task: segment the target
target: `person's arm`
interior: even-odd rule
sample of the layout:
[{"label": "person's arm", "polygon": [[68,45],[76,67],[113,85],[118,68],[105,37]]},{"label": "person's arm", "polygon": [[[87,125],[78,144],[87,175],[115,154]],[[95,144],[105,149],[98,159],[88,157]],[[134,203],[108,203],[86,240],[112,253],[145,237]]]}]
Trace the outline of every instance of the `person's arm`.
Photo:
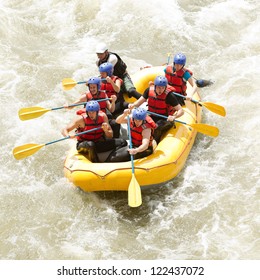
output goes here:
[{"label": "person's arm", "polygon": [[135,102],[128,105],[128,108],[131,110],[136,107],[138,107],[144,103],[148,98],[149,88],[147,88],[144,93],[143,96],[142,96],[137,100]]},{"label": "person's arm", "polygon": [[[77,104],[85,102],[87,102],[87,97],[86,93],[83,93],[80,97],[80,98],[73,102],[73,104]],[[72,109],[74,107],[70,107],[68,104],[64,104],[64,108],[68,109]]]},{"label": "person's arm", "polygon": [[128,105],[129,109],[131,109],[131,110],[136,107],[138,107],[143,104],[146,100],[142,95],[140,98],[133,103],[132,103]]},{"label": "person's arm", "polygon": [[192,88],[191,92],[189,94],[187,93],[186,99],[189,100],[191,100],[194,94],[197,90],[197,86],[195,82],[194,81],[193,77],[191,76],[188,80],[188,81],[190,84]]},{"label": "person's arm", "polygon": [[142,152],[148,149],[150,140],[151,133],[151,129],[149,128],[147,128],[143,130],[142,135],[143,136],[142,143],[139,147],[131,149],[129,149],[129,153],[134,155],[135,154]]},{"label": "person's arm", "polygon": [[123,113],[124,114],[119,115],[116,119],[116,123],[120,124],[127,123],[127,115],[131,114],[130,113],[130,109],[125,109]]},{"label": "person's arm", "polygon": [[168,121],[173,121],[178,118],[182,116],[184,113],[184,111],[181,105],[179,103],[178,105],[173,107],[175,111],[173,115],[168,116],[168,120],[167,118]]},{"label": "person's arm", "polygon": [[79,104],[77,103],[87,102],[87,97],[86,93],[85,93],[81,95],[79,99],[74,102],[73,104]]},{"label": "person's arm", "polygon": [[173,115],[168,116],[168,121],[173,121],[178,118],[182,116],[184,113],[184,111],[182,107],[179,103],[177,99],[173,93],[171,92],[167,95],[166,102],[167,104],[172,106],[175,111]]},{"label": "person's arm", "polygon": [[117,99],[117,96],[116,95],[112,95],[111,98],[111,102],[107,100],[106,102],[107,106],[107,108],[112,114],[115,110],[115,103]]},{"label": "person's arm", "polygon": [[102,128],[104,132],[106,137],[109,138],[113,138],[113,131],[110,125],[109,124],[108,118],[106,114],[104,114],[103,117],[104,118],[104,122],[102,124]]},{"label": "person's arm", "polygon": [[111,52],[110,54],[107,62],[110,62],[114,67],[118,61],[117,57],[113,54]]},{"label": "person's arm", "polygon": [[190,84],[192,88],[190,92],[189,90],[189,93],[187,92],[186,100],[190,100],[189,101],[192,99],[193,95],[196,91],[197,90],[197,86],[191,74],[187,71],[185,72],[183,77],[185,81],[186,81]]},{"label": "person's arm", "polygon": [[71,133],[69,132],[78,128],[84,128],[85,126],[85,124],[82,116],[79,116],[77,117],[70,123],[64,128],[61,130],[61,134],[65,137],[70,136],[70,138],[75,138],[75,133],[72,135],[68,134]]},{"label": "person's arm", "polygon": [[111,84],[115,92],[119,93],[121,88],[121,81],[118,79],[117,78],[115,82],[110,78],[112,77],[107,76],[106,79],[107,82]]}]

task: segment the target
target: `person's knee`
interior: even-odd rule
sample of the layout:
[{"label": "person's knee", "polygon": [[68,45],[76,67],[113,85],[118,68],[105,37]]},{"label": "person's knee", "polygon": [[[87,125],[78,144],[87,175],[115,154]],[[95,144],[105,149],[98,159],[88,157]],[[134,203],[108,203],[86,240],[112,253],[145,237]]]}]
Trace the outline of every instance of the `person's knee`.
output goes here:
[{"label": "person's knee", "polygon": [[167,120],[163,120],[161,119],[156,122],[156,123],[158,127],[155,129],[160,129],[161,127],[165,125],[166,121]]},{"label": "person's knee", "polygon": [[119,148],[127,146],[127,141],[124,139],[122,139],[118,138],[120,139],[115,139],[116,148]]},{"label": "person's knee", "polygon": [[169,129],[174,126],[174,122],[167,121],[164,126],[163,128],[164,130],[165,131]]},{"label": "person's knee", "polygon": [[118,149],[117,148],[114,152],[113,151],[110,155],[107,160],[107,162],[124,162],[130,160],[129,151],[128,153],[128,148],[126,147],[122,147]]},{"label": "person's knee", "polygon": [[129,97],[133,97],[137,99],[138,99],[142,96],[138,91],[137,93],[136,88],[132,87],[128,90],[128,95]]},{"label": "person's knee", "polygon": [[85,153],[89,151],[90,150],[94,149],[95,145],[96,144],[92,141],[85,141],[81,142],[78,142],[77,145],[77,150],[82,153]]},{"label": "person's knee", "polygon": [[161,130],[160,132],[157,128],[154,132],[153,137],[157,144],[160,142],[161,132]]},{"label": "person's knee", "polygon": [[153,153],[153,149],[154,148],[150,147],[148,149],[140,153],[138,153],[134,155],[134,159],[138,159],[146,157],[152,154]]},{"label": "person's knee", "polygon": [[128,89],[128,93],[131,94],[135,92],[136,90],[136,88],[132,87]]},{"label": "person's knee", "polygon": [[113,131],[113,137],[115,138],[119,138],[120,134],[120,131],[121,125],[117,123],[116,122],[113,118],[110,122],[111,127]]},{"label": "person's knee", "polygon": [[128,109],[128,107],[129,103],[127,102],[123,102],[123,107],[124,109]]},{"label": "person's knee", "polygon": [[164,121],[161,122],[159,121],[157,122],[158,126],[154,131],[153,137],[157,143],[157,145],[160,141],[161,137],[163,134],[164,133],[174,126],[174,122]]},{"label": "person's knee", "polygon": [[123,155],[112,155],[108,161],[111,162],[115,162],[113,163],[118,162],[126,162],[130,160],[130,158],[129,154],[125,154]]},{"label": "person's knee", "polygon": [[81,141],[83,142],[78,142],[77,145],[77,149],[85,148],[86,149],[90,148],[92,146],[92,142],[91,144],[92,141]]}]

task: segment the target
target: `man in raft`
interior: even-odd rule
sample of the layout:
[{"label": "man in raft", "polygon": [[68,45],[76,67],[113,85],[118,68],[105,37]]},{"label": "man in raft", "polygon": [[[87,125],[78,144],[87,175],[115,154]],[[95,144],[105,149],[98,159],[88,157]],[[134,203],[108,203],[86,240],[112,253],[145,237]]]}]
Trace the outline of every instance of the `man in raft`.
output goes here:
[{"label": "man in raft", "polygon": [[[193,95],[196,91],[197,90],[197,86],[195,82],[193,80],[193,75],[192,71],[187,68],[185,68],[186,60],[186,56],[182,53],[177,53],[174,57],[173,61],[173,65],[168,65],[165,69],[165,77],[167,78],[168,82],[169,85],[174,87],[175,88],[175,92],[180,94],[188,100],[190,101],[191,100]],[[184,98],[177,96],[176,97],[177,99],[182,106],[185,105]],[[187,87],[187,82],[191,85],[192,89],[188,95],[187,95],[186,91]]]},{"label": "man in raft", "polygon": [[[156,126],[155,122],[153,121],[151,117],[147,115],[147,110],[143,108],[137,108],[133,110],[132,116],[130,119],[130,130],[133,147],[132,149],[125,147],[118,149],[113,153],[110,156],[108,160],[110,162],[121,162],[130,161],[130,154],[132,154],[135,159],[142,158],[147,156],[153,153],[153,133]],[[120,124],[127,123],[127,117],[130,113],[130,109],[125,109],[123,114],[117,117],[116,122]]]},{"label": "man in raft", "polygon": [[146,89],[143,95],[138,100],[131,104],[129,104],[129,109],[133,109],[134,107],[138,107],[146,101],[147,101],[148,105],[148,110],[151,112],[162,115],[168,117],[167,120],[163,117],[151,115],[152,118],[155,122],[157,126],[154,133],[154,138],[158,144],[163,133],[170,129],[174,124],[174,120],[182,116],[184,112],[181,106],[173,93],[175,92],[175,88],[168,85],[168,82],[165,76],[157,76],[154,81],[154,84],[150,84],[150,87]]},{"label": "man in raft", "polygon": [[108,46],[104,43],[99,43],[96,47],[96,52],[98,59],[95,64],[99,67],[102,63],[107,62],[113,63],[112,64],[114,68],[114,75],[117,76],[123,80],[122,92],[127,92],[129,97],[133,97],[137,99],[142,95],[136,90],[136,89],[132,81],[130,76],[127,71],[127,66],[125,63],[117,53],[112,52],[108,51]]},{"label": "man in raft", "polygon": [[[71,139],[77,137],[78,142],[76,147],[79,153],[87,154],[90,161],[95,162],[99,162],[97,154],[98,153],[106,152],[118,148],[123,147],[127,145],[127,141],[122,139],[113,139],[113,131],[108,121],[106,114],[100,111],[100,107],[98,101],[89,101],[86,105],[86,113],[78,116],[69,124],[64,128],[63,128],[61,132],[64,137],[70,136]],[[76,133],[82,132],[86,131],[86,133],[79,136],[75,136],[75,134],[69,134],[72,130],[76,130]],[[88,131],[94,128],[99,128],[96,130],[88,133]]]}]

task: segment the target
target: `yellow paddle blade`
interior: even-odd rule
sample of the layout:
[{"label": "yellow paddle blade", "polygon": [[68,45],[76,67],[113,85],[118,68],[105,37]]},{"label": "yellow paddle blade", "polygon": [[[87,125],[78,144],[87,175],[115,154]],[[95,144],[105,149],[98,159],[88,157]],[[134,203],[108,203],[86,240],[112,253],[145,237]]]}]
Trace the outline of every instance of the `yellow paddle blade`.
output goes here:
[{"label": "yellow paddle blade", "polygon": [[64,90],[69,90],[73,88],[77,83],[76,81],[71,78],[66,78],[62,80],[62,85]]},{"label": "yellow paddle blade", "polygon": [[219,134],[219,129],[217,127],[205,124],[198,123],[196,124],[186,124],[192,127],[198,131],[199,132],[212,137],[217,137]]},{"label": "yellow paddle blade", "polygon": [[224,107],[220,105],[214,103],[208,102],[198,102],[209,110],[219,115],[224,117],[226,116],[226,112]]},{"label": "yellow paddle blade", "polygon": [[46,145],[44,144],[24,144],[26,145],[19,146],[14,148],[13,151],[13,156],[18,160],[25,158],[35,153],[44,146]]},{"label": "yellow paddle blade", "polygon": [[40,117],[40,116],[49,111],[51,111],[51,109],[47,109],[40,107],[27,107],[29,108],[24,108],[20,109],[18,113],[20,120],[24,121],[27,120]]},{"label": "yellow paddle blade", "polygon": [[128,188],[128,205],[131,207],[137,207],[141,205],[142,203],[141,189],[140,186],[135,177],[135,175],[136,174],[132,173],[132,178],[130,184]]}]

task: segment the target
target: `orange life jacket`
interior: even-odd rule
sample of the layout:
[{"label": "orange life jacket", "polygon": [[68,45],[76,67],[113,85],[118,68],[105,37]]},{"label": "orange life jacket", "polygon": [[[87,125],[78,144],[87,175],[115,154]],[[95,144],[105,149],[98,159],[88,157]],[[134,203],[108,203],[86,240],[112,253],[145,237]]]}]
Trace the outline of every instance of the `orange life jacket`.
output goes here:
[{"label": "orange life jacket", "polygon": [[181,70],[173,72],[173,67],[169,65],[166,68],[166,72],[165,77],[167,78],[169,85],[173,86],[176,88],[176,92],[181,94],[185,96],[187,95],[186,92],[187,87],[186,82],[183,78],[184,74],[188,71],[192,76],[193,72],[188,69],[183,67]]},{"label": "orange life jacket", "polygon": [[133,119],[131,118],[130,122],[130,126],[132,142],[135,147],[139,147],[142,143],[143,138],[142,133],[144,129],[150,128],[151,130],[151,136],[149,142],[149,147],[152,146],[153,136],[153,134],[154,130],[157,126],[150,116],[146,116],[146,118],[143,122],[141,126],[137,127],[136,126]]}]

